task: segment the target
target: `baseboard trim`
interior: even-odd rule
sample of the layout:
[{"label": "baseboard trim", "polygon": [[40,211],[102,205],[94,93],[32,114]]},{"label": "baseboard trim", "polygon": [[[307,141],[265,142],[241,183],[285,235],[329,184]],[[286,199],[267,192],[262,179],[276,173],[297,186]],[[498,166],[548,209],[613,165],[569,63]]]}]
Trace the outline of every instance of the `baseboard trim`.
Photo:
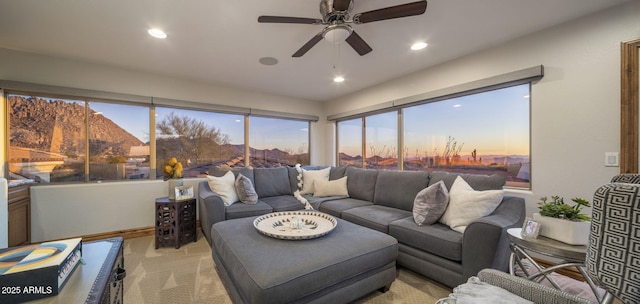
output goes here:
[{"label": "baseboard trim", "polygon": [[123,237],[124,239],[128,239],[155,235],[155,227],[150,226],[148,227],[143,227],[131,229],[115,231],[86,235],[79,236],[85,241],[93,241],[98,240],[115,237]]},{"label": "baseboard trim", "polygon": [[[115,237],[123,237],[124,239],[139,238],[137,237],[155,236],[155,227],[151,226],[146,227],[142,227],[130,229],[114,231],[95,234],[76,236],[77,237],[81,237],[83,241],[93,241],[98,240]],[[196,231],[200,230],[200,223],[198,219],[196,222]]]}]

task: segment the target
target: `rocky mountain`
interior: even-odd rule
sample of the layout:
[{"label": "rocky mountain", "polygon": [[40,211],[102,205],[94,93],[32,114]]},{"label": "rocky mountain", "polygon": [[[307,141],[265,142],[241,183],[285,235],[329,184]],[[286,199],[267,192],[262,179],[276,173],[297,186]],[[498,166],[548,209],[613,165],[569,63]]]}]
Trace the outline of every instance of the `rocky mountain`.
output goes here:
[{"label": "rocky mountain", "polygon": [[[8,97],[10,117],[10,146],[15,147],[29,148],[41,151],[63,154],[68,156],[85,155],[85,106],[76,102],[66,102],[62,100],[48,100],[36,97],[14,96]],[[115,155],[128,156],[131,146],[137,146],[145,144],[112,121],[99,113],[90,110],[90,126],[89,133],[91,154],[101,156]]]},{"label": "rocky mountain", "polygon": [[347,161],[362,160],[362,158],[360,155],[352,156],[347,154],[343,152],[340,152],[339,155],[339,159],[342,160]]}]

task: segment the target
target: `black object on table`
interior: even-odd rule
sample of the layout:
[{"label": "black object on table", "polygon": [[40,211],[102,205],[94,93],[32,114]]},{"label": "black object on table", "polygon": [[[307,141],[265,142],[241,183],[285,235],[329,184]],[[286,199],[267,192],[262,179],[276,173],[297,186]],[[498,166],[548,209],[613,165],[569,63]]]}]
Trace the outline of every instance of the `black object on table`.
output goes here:
[{"label": "black object on table", "polygon": [[78,303],[95,304],[119,304],[123,303],[123,280],[126,275],[126,271],[124,267],[123,244],[123,237],[116,237],[107,239],[87,242],[82,242],[82,261],[73,272],[58,295],[27,302],[31,304]]}]

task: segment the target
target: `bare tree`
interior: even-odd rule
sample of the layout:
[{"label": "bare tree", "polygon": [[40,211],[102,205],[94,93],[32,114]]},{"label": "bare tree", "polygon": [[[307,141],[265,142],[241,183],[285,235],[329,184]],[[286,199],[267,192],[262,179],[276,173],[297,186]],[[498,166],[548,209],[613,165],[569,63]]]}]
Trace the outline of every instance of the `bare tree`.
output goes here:
[{"label": "bare tree", "polygon": [[459,145],[453,136],[448,136],[447,142],[445,146],[442,154],[438,154],[438,147],[434,148],[434,152],[433,153],[435,160],[436,165],[443,164],[450,165],[453,158],[458,156],[463,147],[464,143]]},{"label": "bare tree", "polygon": [[174,153],[167,156],[176,156],[178,159],[197,164],[204,160],[213,159],[222,156],[222,147],[230,142],[229,136],[223,133],[218,129],[194,118],[178,115],[172,112],[165,118],[156,125],[162,138],[166,140],[165,144],[162,148],[169,154]]},{"label": "bare tree", "polygon": [[371,144],[370,146],[371,156],[369,156],[374,158],[375,167],[377,167],[379,162],[379,160],[382,156],[382,154],[386,152],[388,158],[389,151],[386,145],[384,145],[378,150],[377,151],[375,145]]}]

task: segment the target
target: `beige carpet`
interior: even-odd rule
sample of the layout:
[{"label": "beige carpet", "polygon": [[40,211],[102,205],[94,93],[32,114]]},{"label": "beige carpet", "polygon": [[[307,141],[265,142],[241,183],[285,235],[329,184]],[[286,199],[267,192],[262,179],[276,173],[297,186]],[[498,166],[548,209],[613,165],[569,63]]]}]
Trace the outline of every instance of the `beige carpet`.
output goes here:
[{"label": "beige carpet", "polygon": [[[124,283],[124,303],[131,304],[174,303],[210,303],[223,304],[231,302],[215,270],[210,247],[204,238],[200,234],[198,241],[184,245],[177,249],[170,247],[160,248],[156,250],[153,236],[125,240],[124,246],[125,266],[127,273]],[[439,299],[449,295],[450,289],[401,267],[396,280],[387,293],[375,292],[361,299],[356,303],[434,303]]]}]

